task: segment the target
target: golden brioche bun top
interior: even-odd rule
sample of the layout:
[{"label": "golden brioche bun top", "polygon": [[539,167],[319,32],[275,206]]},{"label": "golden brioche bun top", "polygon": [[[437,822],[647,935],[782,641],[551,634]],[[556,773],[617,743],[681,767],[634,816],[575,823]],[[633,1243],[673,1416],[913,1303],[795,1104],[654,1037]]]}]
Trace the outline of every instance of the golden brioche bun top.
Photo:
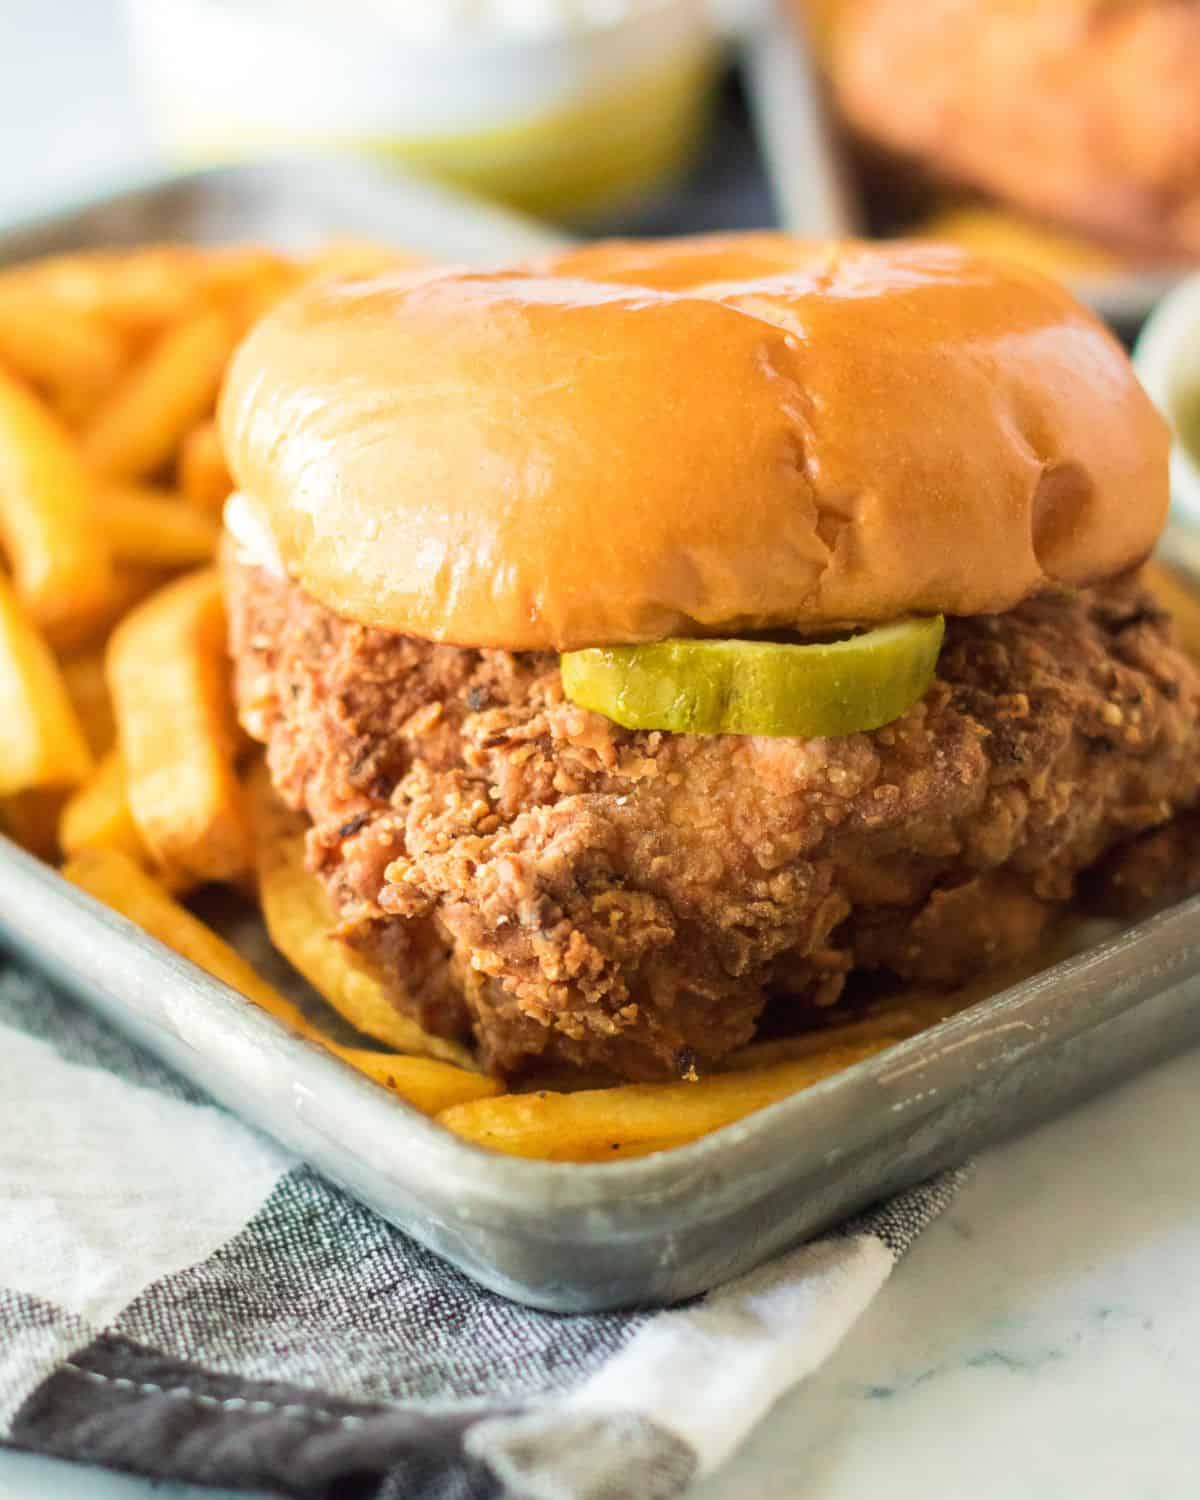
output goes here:
[{"label": "golden brioche bun top", "polygon": [[253,329],[233,359],[220,414],[231,468],[271,533],[288,573],[317,600],[358,622],[452,643],[532,651],[780,627],[807,631],[916,613],[978,614],[1005,610],[1042,588],[1095,583],[1139,563],[1151,549],[1166,517],[1168,435],[1115,339],[1062,288],[1036,274],[930,244],[811,244],[773,233],[642,244],[601,244],[495,272],[404,273],[304,286]]}]

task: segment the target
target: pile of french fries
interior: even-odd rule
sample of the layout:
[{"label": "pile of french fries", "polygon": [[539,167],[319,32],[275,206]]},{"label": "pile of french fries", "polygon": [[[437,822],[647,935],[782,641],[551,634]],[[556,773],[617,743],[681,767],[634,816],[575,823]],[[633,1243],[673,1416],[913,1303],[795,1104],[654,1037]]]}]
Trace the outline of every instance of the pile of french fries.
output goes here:
[{"label": "pile of french fries", "polygon": [[[499,1086],[470,1067],[470,1055],[405,1021],[328,935],[333,917],[303,866],[302,836],[269,848],[256,835],[253,807],[282,830],[265,778],[249,796],[245,750],[231,704],[222,597],[213,563],[230,483],[213,417],[228,356],[251,323],[277,299],[311,275],[405,263],[397,253],[346,242],[301,261],[255,247],[220,250],[170,246],[58,257],[0,272],[0,541],[8,568],[0,577],[0,824],[22,845],[46,859],[62,861],[65,876],[367,1075],[431,1113],[497,1092]],[[257,865],[274,927],[304,974],[344,995],[344,1006],[394,1050],[338,1047],[176,898],[213,882],[252,886]]]},{"label": "pile of french fries", "polygon": [[[332,936],[336,923],[322,886],[304,867],[304,822],[282,807],[236,724],[229,685],[222,598],[213,564],[223,503],[231,486],[212,414],[226,362],[248,325],[283,294],[311,275],[404,263],[394,252],[347,243],[300,261],[258,248],[215,249],[164,247],[58,257],[0,272],[0,538],[7,567],[0,574],[0,825],[27,849],[62,866],[65,877],[370,1079],[471,1141],[508,1154],[571,1161],[608,1161],[675,1147],[735,1121],[921,1030],[979,996],[908,994],[848,1023],[744,1049],[719,1074],[693,1082],[513,1093],[479,1071],[467,1048],[428,1034],[393,1005],[387,985]],[[327,1004],[362,1035],[363,1046],[342,1046],[183,904],[190,893],[215,881],[255,892],[272,942]]]}]

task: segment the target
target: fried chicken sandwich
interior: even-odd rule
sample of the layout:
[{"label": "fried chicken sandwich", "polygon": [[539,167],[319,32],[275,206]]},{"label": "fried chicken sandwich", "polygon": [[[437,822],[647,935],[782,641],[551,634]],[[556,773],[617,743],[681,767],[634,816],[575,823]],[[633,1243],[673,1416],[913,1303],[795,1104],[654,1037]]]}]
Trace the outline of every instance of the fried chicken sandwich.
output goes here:
[{"label": "fried chicken sandwich", "polygon": [[500,271],[404,273],[307,285],[257,325],[236,355],[222,401],[223,434],[239,490],[229,505],[225,568],[239,709],[283,799],[310,819],[309,856],[340,916],[339,937],[390,984],[395,1004],[439,1034],[473,1039],[486,1066],[509,1076],[549,1066],[630,1079],[692,1075],[752,1038],[765,1012],[799,1025],[865,973],[949,986],[1032,949],[1087,870],[1198,800],[1200,679],[1137,573],[1165,522],[1168,436],[1115,340],[1058,285],[933,245],[815,245],[765,234],[667,243],[597,245]]}]

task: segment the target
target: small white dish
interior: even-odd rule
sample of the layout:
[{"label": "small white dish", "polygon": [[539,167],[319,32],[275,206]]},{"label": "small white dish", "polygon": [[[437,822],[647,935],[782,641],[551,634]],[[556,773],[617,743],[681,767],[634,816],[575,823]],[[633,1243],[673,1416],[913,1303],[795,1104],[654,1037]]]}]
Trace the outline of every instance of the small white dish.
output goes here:
[{"label": "small white dish", "polygon": [[1200,527],[1200,273],[1182,281],[1160,301],[1147,322],[1134,348],[1134,364],[1145,389],[1170,424],[1174,435],[1171,458],[1172,504],[1181,519],[1193,527]]},{"label": "small white dish", "polygon": [[720,44],[709,0],[125,0],[153,116],[167,153],[185,165],[206,165],[283,152],[344,153],[400,162],[536,214],[576,220],[636,200],[685,162],[701,125]]}]

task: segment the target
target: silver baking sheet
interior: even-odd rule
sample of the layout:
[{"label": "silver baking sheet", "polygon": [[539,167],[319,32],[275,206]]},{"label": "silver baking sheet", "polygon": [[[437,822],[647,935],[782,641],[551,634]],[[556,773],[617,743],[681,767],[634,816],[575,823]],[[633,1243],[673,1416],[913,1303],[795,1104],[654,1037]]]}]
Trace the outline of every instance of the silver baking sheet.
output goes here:
[{"label": "silver baking sheet", "polygon": [[[642,1159],[599,1165],[541,1163],[500,1157],[465,1145],[76,889],[6,840],[0,839],[0,938],[21,958],[44,969],[138,1042],[478,1281],[524,1303],[565,1311],[668,1302],[701,1293],[833,1222],[1200,1039],[1200,897],[1178,905],[864,1063],[688,1147]],[[487,208],[356,168],[290,164],[220,170],[149,186],[0,237],[0,261],[83,245],[158,239],[258,238],[298,245],[333,232],[359,232],[458,259],[502,259],[546,241],[543,231]],[[257,918],[228,903],[210,916],[255,962],[267,947]]]},{"label": "silver baking sheet", "polygon": [[[758,137],[782,226],[796,233],[817,238],[840,237],[863,232],[863,208],[854,175],[846,161],[840,131],[832,117],[823,80],[818,76],[797,6],[770,6],[745,38],[744,66]],[[1081,278],[1069,282],[1076,295],[1121,331],[1136,328],[1185,271],[1131,271]]]}]

